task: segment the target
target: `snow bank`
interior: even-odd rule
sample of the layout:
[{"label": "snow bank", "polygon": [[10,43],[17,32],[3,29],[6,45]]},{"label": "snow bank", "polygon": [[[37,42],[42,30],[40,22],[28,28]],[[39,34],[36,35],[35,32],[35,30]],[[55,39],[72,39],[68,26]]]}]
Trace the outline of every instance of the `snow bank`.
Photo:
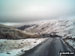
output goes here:
[{"label": "snow bank", "polygon": [[74,48],[75,48],[75,41],[71,40],[66,40],[67,43]]}]

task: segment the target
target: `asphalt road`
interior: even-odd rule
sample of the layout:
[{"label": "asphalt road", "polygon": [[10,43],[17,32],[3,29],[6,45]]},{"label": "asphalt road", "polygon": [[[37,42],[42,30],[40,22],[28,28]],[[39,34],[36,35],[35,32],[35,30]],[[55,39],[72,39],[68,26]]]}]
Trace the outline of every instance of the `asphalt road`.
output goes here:
[{"label": "asphalt road", "polygon": [[60,56],[59,52],[62,51],[73,51],[67,46],[69,45],[66,45],[62,39],[58,38],[48,38],[48,40],[47,40],[36,47],[28,51],[27,51],[23,54],[20,56]]}]

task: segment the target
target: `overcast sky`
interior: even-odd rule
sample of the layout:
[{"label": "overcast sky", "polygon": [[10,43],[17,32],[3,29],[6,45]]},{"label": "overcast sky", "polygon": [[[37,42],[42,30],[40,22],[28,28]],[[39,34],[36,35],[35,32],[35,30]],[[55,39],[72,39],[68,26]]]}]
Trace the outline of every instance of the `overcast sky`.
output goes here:
[{"label": "overcast sky", "polygon": [[29,22],[33,21],[46,20],[53,19],[57,19],[62,18],[60,19],[66,18],[70,18],[68,19],[73,18],[74,20],[75,16],[75,0],[0,0],[0,22]]}]

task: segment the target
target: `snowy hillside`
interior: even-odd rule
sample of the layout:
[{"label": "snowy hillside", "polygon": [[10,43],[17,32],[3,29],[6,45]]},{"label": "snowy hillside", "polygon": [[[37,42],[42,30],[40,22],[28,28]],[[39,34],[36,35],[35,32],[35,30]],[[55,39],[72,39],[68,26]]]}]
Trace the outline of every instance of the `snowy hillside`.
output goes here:
[{"label": "snowy hillside", "polygon": [[36,33],[43,34],[47,33],[45,34],[53,32],[57,32],[58,35],[64,36],[68,35],[74,37],[74,34],[75,30],[74,32],[75,25],[74,27],[75,22],[72,20],[52,20],[48,21],[43,22],[45,21],[43,21],[37,24],[32,27],[30,27],[24,30],[27,32],[31,32]]},{"label": "snowy hillside", "polygon": [[0,24],[0,39],[22,39],[23,37],[23,39],[27,38],[38,37],[40,35],[38,35],[34,33],[34,34],[21,31],[22,30],[17,29],[12,26],[12,27]]}]

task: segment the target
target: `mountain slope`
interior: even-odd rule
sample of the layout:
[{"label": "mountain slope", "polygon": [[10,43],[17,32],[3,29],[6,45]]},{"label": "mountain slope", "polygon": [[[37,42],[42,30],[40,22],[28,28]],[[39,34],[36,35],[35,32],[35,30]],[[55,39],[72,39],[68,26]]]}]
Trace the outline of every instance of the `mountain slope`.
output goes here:
[{"label": "mountain slope", "polygon": [[23,30],[30,27],[35,26],[33,25],[25,25],[17,27],[17,29],[22,30]]},{"label": "mountain slope", "polygon": [[52,32],[57,32],[58,35],[64,36],[68,35],[71,36],[75,35],[73,34],[74,30],[73,32],[74,28],[74,24],[73,20],[49,20],[51,21],[41,22],[40,23],[35,25],[35,26],[25,29],[26,32],[31,32],[41,34],[50,34]]},{"label": "mountain slope", "polygon": [[29,38],[38,37],[38,35],[36,34],[24,32],[13,27],[2,25],[0,25],[0,39],[16,39]]}]

